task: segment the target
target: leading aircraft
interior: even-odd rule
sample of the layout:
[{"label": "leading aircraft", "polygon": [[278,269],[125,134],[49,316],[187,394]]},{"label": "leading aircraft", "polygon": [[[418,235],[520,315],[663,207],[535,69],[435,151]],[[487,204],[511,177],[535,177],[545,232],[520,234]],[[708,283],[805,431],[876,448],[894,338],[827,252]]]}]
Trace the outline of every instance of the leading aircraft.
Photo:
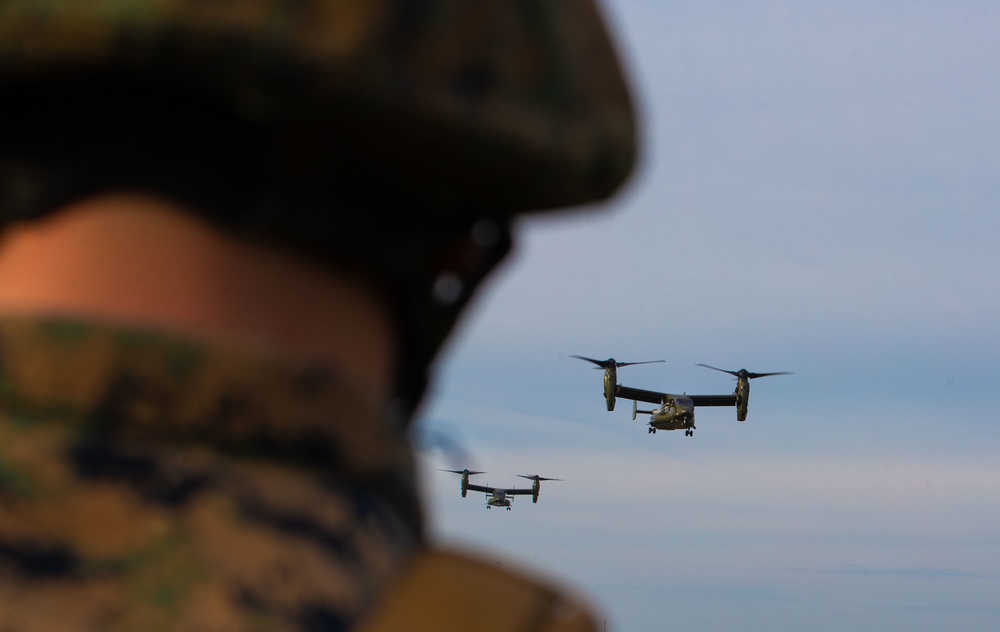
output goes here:
[{"label": "leading aircraft", "polygon": [[468,490],[486,493],[486,505],[489,510],[492,506],[503,507],[510,511],[512,507],[512,496],[525,495],[532,495],[532,503],[537,503],[540,490],[540,481],[560,481],[564,479],[547,478],[536,475],[516,475],[534,482],[531,488],[501,488],[472,484],[468,481],[470,476],[485,473],[480,471],[465,470],[441,470],[462,475],[461,484],[461,494],[463,498],[467,496]]},{"label": "leading aircraft", "polygon": [[[612,358],[602,360],[576,355],[571,356],[589,362],[604,370],[604,393],[608,411],[614,411],[616,398],[633,399],[633,420],[640,413],[649,414],[648,432],[654,434],[659,430],[685,430],[685,436],[693,436],[695,428],[695,408],[701,406],[735,406],[737,410],[737,420],[743,422],[747,418],[750,387],[749,380],[762,377],[793,374],[789,372],[754,373],[743,369],[733,371],[704,364],[700,366],[733,375],[737,381],[736,390],[730,395],[679,395],[628,387],[617,383],[617,368],[664,361],[660,360],[640,362],[619,362]],[[657,408],[639,411],[637,402],[657,404]]]}]

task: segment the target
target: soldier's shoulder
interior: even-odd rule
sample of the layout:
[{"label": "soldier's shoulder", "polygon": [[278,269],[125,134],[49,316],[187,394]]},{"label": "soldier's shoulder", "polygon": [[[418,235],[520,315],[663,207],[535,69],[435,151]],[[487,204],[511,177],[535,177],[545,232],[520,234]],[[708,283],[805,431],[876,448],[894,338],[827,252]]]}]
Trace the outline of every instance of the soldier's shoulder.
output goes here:
[{"label": "soldier's shoulder", "polygon": [[446,632],[475,629],[487,632],[525,631],[542,632],[596,632],[595,619],[580,599],[569,595],[555,585],[518,570],[513,570],[465,553],[444,549],[431,548],[419,552],[401,576],[359,629],[363,632],[386,632],[394,630],[430,629]]}]

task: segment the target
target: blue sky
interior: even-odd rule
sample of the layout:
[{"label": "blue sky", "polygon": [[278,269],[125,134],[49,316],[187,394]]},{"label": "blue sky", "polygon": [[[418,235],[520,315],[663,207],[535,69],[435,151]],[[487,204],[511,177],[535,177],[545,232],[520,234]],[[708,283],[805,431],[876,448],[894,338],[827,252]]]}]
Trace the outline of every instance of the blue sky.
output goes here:
[{"label": "blue sky", "polygon": [[[518,251],[489,284],[441,359],[437,384],[419,422],[428,442],[444,435],[465,453],[427,448],[421,462],[432,532],[439,540],[473,547],[501,563],[541,570],[584,593],[608,620],[608,630],[628,631],[686,627],[701,630],[995,630],[1000,624],[1000,421],[995,382],[1000,371],[1000,9],[986,2],[697,3],[615,0],[605,3],[634,82],[643,122],[642,164],[620,196],[593,211],[524,221],[518,228]],[[734,386],[727,376],[696,365],[797,373],[754,381],[748,421],[739,425],[731,409],[700,409],[694,439],[677,432],[648,435],[626,401],[606,413],[601,394],[601,373],[569,355],[668,362],[620,371],[621,383],[670,392],[728,393]],[[539,504],[517,500],[512,512],[487,511],[478,493],[461,499],[456,477],[438,468],[486,469],[479,483],[513,485],[520,473],[565,478],[543,486]]]}]

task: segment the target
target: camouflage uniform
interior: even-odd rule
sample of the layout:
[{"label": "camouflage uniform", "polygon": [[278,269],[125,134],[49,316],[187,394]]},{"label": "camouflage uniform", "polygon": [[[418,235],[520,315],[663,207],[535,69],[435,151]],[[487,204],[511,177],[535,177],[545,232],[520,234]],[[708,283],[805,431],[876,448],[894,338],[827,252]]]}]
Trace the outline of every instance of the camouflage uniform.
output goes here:
[{"label": "camouflage uniform", "polygon": [[[364,401],[345,378],[324,367],[303,365],[248,350],[197,344],[172,336],[69,320],[0,320],[0,632],[61,629],[334,630],[349,628],[364,614],[369,632],[398,629],[590,630],[582,611],[549,587],[461,556],[427,550],[424,541],[405,426],[426,385],[428,367],[474,290],[508,251],[510,224],[519,213],[574,205],[607,197],[628,175],[637,149],[630,97],[597,9],[581,0],[0,0],[0,223],[39,219],[75,200],[110,191],[142,191],[173,200],[226,229],[361,273],[389,292],[402,353],[392,404]],[[507,616],[479,618],[484,593],[503,602]]]},{"label": "camouflage uniform", "polygon": [[404,438],[373,403],[363,402],[343,380],[318,366],[300,366],[244,350],[204,347],[177,338],[66,321],[4,320],[0,332],[0,630],[337,630],[354,620],[416,545],[419,532],[410,454]]}]

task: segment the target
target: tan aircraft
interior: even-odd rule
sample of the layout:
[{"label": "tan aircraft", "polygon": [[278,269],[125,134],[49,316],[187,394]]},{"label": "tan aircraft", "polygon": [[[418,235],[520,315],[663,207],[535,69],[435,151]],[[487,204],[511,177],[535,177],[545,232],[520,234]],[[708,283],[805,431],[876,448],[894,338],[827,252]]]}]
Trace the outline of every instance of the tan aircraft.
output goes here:
[{"label": "tan aircraft", "polygon": [[[592,363],[604,370],[604,393],[608,411],[614,410],[616,398],[633,399],[633,420],[640,413],[649,414],[648,432],[654,435],[657,430],[685,430],[685,436],[693,436],[695,428],[695,408],[701,406],[735,406],[737,410],[737,421],[744,422],[747,416],[750,387],[749,380],[768,376],[793,374],[789,372],[753,373],[746,370],[732,371],[703,364],[699,366],[731,374],[737,379],[736,391],[729,395],[679,395],[628,387],[617,383],[617,368],[633,365],[663,362],[662,360],[639,362],[618,362],[613,358],[598,360],[582,356],[574,355],[573,357]],[[638,410],[637,402],[657,404],[657,408],[649,410]]]}]

